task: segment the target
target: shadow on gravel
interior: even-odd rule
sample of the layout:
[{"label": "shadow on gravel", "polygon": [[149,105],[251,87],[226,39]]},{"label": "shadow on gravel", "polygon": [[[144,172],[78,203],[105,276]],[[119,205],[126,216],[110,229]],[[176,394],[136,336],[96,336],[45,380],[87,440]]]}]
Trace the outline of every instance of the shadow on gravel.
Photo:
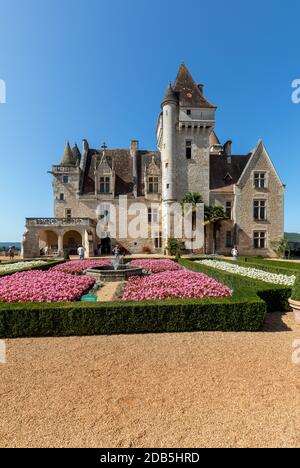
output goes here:
[{"label": "shadow on gravel", "polygon": [[291,320],[293,320],[293,316],[292,313],[282,312],[271,312],[273,313],[268,313],[266,319],[264,326],[262,330],[264,332],[281,332],[294,331],[292,330],[294,329],[289,326],[289,322],[291,322],[291,326],[292,324]]}]

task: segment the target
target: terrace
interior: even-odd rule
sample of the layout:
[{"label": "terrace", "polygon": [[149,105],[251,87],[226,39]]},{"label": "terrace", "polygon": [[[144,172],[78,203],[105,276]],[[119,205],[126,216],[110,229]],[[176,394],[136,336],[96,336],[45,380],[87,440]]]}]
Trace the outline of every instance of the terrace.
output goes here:
[{"label": "terrace", "polygon": [[62,255],[63,252],[66,251],[72,254],[77,253],[77,249],[80,245],[84,246],[87,256],[93,256],[95,247],[96,237],[96,220],[88,218],[48,218],[26,218],[26,231],[24,235],[23,246],[23,254],[24,258],[34,258],[44,254],[51,254]]}]

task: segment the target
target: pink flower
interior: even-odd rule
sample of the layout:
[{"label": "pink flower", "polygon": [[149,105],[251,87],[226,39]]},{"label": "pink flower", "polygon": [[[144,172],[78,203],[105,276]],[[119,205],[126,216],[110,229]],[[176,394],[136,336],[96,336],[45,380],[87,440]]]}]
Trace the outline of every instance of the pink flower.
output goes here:
[{"label": "pink flower", "polygon": [[156,299],[187,298],[215,298],[226,297],[232,295],[232,291],[226,286],[220,283],[204,274],[193,272],[189,270],[181,270],[179,271],[168,271],[156,274],[146,277],[131,277],[128,282],[123,296],[123,300],[128,301],[138,301]]},{"label": "pink flower", "polygon": [[129,263],[131,264],[129,265],[142,267],[145,270],[149,271],[153,273],[157,273],[167,271],[175,271],[182,270],[182,267],[177,263],[169,259],[141,259],[139,260],[134,260]]},{"label": "pink flower", "polygon": [[46,271],[32,271],[16,273],[10,276],[0,278],[0,301],[11,302],[64,302],[77,300],[88,290],[94,285],[95,281],[94,277],[84,276],[77,276],[58,271],[54,269]]},{"label": "pink flower", "polygon": [[74,260],[55,266],[52,270],[61,271],[67,273],[71,273],[76,274],[80,273],[85,270],[89,268],[104,266],[110,266],[111,264],[112,263],[106,260]]}]

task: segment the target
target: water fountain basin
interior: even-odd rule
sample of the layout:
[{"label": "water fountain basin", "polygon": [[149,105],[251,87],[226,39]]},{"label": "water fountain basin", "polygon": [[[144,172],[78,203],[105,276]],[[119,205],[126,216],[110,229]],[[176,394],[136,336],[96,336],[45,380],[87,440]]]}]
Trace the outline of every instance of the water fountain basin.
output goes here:
[{"label": "water fountain basin", "polygon": [[88,269],[84,272],[88,275],[94,277],[98,280],[104,282],[108,282],[127,281],[129,277],[134,276],[143,276],[143,268],[134,266],[124,265],[119,265],[116,267],[112,266],[108,266],[96,267]]}]

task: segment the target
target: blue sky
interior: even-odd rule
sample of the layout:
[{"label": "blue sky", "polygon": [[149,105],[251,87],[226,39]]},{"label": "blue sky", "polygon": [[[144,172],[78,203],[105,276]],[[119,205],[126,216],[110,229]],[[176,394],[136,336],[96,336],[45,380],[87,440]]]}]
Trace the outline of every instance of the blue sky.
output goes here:
[{"label": "blue sky", "polygon": [[197,82],[204,83],[205,96],[218,106],[216,130],[220,140],[233,139],[235,154],[246,153],[255,146],[258,139],[262,138],[283,180],[287,184],[286,205],[286,230],[300,232],[299,199],[300,106],[291,102],[291,82],[300,77],[300,61],[298,47],[300,40],[300,2],[296,0],[283,1],[275,0],[213,0],[209,1],[192,0],[188,2],[164,0],[116,0],[112,2],[100,0],[0,0],[0,79],[5,80],[7,89],[7,104],[0,104],[0,193],[1,199],[0,222],[0,241],[20,241],[24,230],[24,217],[53,216],[53,202],[50,176],[47,172],[53,164],[58,163],[67,140],[81,144],[82,138],[87,138],[91,146],[100,147],[104,139],[110,147],[128,147],[130,139],[139,139],[142,148],[155,148],[155,127],[161,99],[169,79],[174,80],[181,62],[185,62]]}]

